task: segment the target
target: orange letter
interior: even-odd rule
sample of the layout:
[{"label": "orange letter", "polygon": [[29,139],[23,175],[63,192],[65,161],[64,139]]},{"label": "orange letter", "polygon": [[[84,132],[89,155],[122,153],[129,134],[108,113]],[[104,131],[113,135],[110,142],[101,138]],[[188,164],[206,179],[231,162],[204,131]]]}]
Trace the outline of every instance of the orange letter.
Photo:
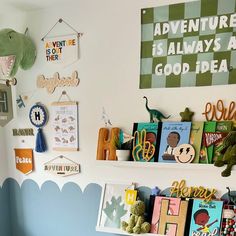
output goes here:
[{"label": "orange letter", "polygon": [[114,144],[114,140],[117,136],[118,137],[120,130],[119,128],[113,128],[111,129],[110,140],[109,137],[109,129],[105,128],[101,128],[99,131],[98,143],[97,152],[97,160],[116,160],[116,149]]}]

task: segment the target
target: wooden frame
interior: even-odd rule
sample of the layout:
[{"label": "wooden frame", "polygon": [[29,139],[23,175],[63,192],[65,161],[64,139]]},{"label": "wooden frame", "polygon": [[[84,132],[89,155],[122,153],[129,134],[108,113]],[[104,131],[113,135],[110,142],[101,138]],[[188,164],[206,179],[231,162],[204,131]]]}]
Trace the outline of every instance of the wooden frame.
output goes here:
[{"label": "wooden frame", "polygon": [[52,114],[53,134],[53,142],[54,140],[53,146],[53,150],[58,151],[78,151],[79,149],[78,128],[78,102],[70,101],[66,101],[62,102],[55,102],[51,104],[53,108]]}]

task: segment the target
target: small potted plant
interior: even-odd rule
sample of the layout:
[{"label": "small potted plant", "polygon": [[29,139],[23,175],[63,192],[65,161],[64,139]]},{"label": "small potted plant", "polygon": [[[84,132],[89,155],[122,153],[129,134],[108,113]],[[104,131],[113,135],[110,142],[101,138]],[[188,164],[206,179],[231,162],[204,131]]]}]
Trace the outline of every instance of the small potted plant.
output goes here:
[{"label": "small potted plant", "polygon": [[129,140],[125,142],[124,141],[122,130],[119,135],[119,136],[114,139],[114,144],[116,148],[116,156],[118,161],[128,161],[130,156],[130,152],[132,147],[132,140]]}]

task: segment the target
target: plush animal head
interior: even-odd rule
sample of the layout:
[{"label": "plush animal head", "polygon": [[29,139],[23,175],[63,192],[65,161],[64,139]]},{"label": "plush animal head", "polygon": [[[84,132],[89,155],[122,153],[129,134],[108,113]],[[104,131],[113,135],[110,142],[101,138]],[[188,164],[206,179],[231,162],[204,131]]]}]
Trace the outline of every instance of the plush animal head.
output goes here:
[{"label": "plush animal head", "polygon": [[1,30],[0,31],[0,68],[2,71],[3,75],[9,77],[13,77],[16,73],[19,67],[19,66],[23,69],[25,70],[31,68],[34,63],[36,56],[36,49],[34,44],[31,39],[24,34],[19,33],[11,29],[3,29]]},{"label": "plush animal head", "polygon": [[145,205],[143,201],[141,201],[139,200],[135,202],[131,207],[130,212],[135,215],[140,216],[144,215],[145,211]]}]

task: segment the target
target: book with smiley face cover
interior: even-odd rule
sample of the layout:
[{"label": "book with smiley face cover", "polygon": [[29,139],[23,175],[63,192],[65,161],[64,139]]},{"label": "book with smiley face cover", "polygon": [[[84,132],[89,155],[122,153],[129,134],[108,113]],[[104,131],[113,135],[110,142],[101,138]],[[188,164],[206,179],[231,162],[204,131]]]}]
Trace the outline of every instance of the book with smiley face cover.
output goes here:
[{"label": "book with smiley face cover", "polygon": [[174,154],[175,149],[180,145],[183,144],[188,144],[189,142],[191,127],[191,122],[163,122],[162,127],[160,145],[159,153],[158,162],[165,162],[174,163],[176,162]]}]

